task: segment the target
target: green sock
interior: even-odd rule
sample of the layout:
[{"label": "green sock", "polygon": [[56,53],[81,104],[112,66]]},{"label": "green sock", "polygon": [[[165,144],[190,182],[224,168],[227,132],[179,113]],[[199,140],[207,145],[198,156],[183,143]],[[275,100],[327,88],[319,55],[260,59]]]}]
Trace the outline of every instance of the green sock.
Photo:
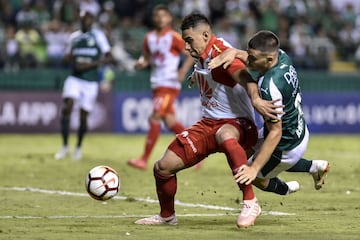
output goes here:
[{"label": "green sock", "polygon": [[77,147],[81,147],[83,138],[84,138],[85,134],[87,131],[87,126],[83,125],[80,125],[79,129],[78,130],[78,138]]},{"label": "green sock", "polygon": [[301,158],[294,166],[287,170],[287,172],[309,172],[312,164],[312,161],[310,160],[308,160]]},{"label": "green sock", "polygon": [[264,189],[262,190],[269,192],[271,192],[282,195],[286,195],[289,189],[287,184],[278,178],[276,177],[270,179],[269,182],[268,186]]},{"label": "green sock", "polygon": [[61,117],[61,133],[63,141],[63,145],[66,146],[68,145],[68,139],[70,128],[70,118],[68,117]]}]

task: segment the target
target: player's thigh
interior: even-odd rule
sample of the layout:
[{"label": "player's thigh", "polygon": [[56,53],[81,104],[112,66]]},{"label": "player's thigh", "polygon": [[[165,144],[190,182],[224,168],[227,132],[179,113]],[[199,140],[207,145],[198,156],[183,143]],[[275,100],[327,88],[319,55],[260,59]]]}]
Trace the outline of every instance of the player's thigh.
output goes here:
[{"label": "player's thigh", "polygon": [[155,169],[160,173],[168,175],[170,174],[174,174],[181,170],[181,169],[185,168],[184,162],[183,161],[176,153],[169,149],[168,148],[162,157],[162,158],[155,163]]},{"label": "player's thigh", "polygon": [[79,100],[79,102],[80,108],[88,112],[91,112],[93,109],[95,105],[98,94],[99,88],[99,86],[97,82],[82,81],[82,86],[81,97]]},{"label": "player's thigh", "polygon": [[219,152],[220,150],[215,138],[215,134],[218,129],[216,125],[217,120],[208,120],[202,119],[189,128],[185,129],[182,133],[176,135],[176,140],[171,143],[169,147],[174,152],[182,159],[186,168],[190,167],[196,164],[201,161],[209,155],[216,152]]},{"label": "player's thigh", "polygon": [[64,99],[69,98],[77,100],[80,98],[81,92],[81,80],[77,78],[72,76],[68,76],[65,81],[64,84],[63,89],[62,96]]},{"label": "player's thigh", "polygon": [[175,89],[160,88],[153,91],[153,112],[162,117],[165,117],[166,114],[175,114],[174,102],[175,102],[177,95],[178,97],[179,90]]},{"label": "player's thigh", "polygon": [[239,140],[240,133],[238,129],[234,126],[230,124],[225,124],[219,128],[215,136],[218,144],[220,144],[226,140],[235,138],[235,139]]}]

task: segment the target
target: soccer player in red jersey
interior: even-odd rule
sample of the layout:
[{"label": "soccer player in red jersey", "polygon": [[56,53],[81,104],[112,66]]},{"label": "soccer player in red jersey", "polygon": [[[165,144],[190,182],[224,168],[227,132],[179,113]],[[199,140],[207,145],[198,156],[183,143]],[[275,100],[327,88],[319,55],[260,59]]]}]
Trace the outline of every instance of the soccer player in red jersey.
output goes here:
[{"label": "soccer player in red jersey", "polygon": [[[136,63],[135,68],[138,70],[151,66],[151,75],[150,80],[153,93],[153,111],[149,119],[150,128],[146,140],[144,152],[140,158],[129,160],[128,164],[133,167],[143,170],[147,168],[147,164],[151,153],[156,143],[161,131],[161,120],[167,128],[176,134],[182,132],[184,129],[183,125],[177,121],[175,114],[174,103],[180,92],[181,84],[184,80],[187,73],[193,65],[193,60],[185,50],[185,44],[180,35],[171,28],[172,18],[170,10],[164,5],[157,5],[153,11],[153,21],[155,26],[154,30],[149,32],[145,37],[144,43],[143,54]],[[182,53],[187,57],[179,68]]]},{"label": "soccer player in red jersey", "polygon": [[[154,164],[154,173],[157,193],[160,205],[160,214],[137,220],[135,224],[146,225],[159,225],[166,224],[173,225],[177,224],[177,219],[175,214],[174,199],[177,187],[177,180],[176,173],[181,170],[195,165],[211,154],[217,152],[223,152],[226,156],[229,165],[234,175],[240,169],[247,165],[247,156],[245,151],[253,146],[257,141],[257,129],[253,121],[254,111],[245,89],[239,83],[246,75],[246,65],[236,58],[227,69],[220,67],[209,70],[208,62],[230,46],[225,41],[216,37],[213,33],[208,19],[203,14],[193,13],[184,18],[181,26],[182,36],[185,42],[185,48],[196,61],[194,69],[193,78],[199,87],[202,110],[202,119],[176,136],[170,144],[161,159]],[[243,194],[243,207],[237,221],[238,227],[246,227],[253,225],[261,210],[254,193],[252,185],[238,184]]]}]

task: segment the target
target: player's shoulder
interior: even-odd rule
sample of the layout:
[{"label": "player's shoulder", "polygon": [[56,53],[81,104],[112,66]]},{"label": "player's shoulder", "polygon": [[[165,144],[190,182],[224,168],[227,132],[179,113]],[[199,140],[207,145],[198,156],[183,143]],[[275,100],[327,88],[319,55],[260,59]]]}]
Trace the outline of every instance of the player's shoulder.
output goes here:
[{"label": "player's shoulder", "polygon": [[280,48],[278,55],[278,63],[276,67],[276,70],[279,72],[286,72],[293,68],[293,64],[290,57],[282,50]]},{"label": "player's shoulder", "polygon": [[81,34],[82,36],[82,32],[79,30],[72,32],[69,37],[70,39],[74,39],[80,36]]},{"label": "player's shoulder", "polygon": [[216,56],[220,54],[227,49],[232,47],[227,41],[222,38],[216,38],[216,39],[212,45],[213,51],[213,56]]},{"label": "player's shoulder", "polygon": [[181,34],[173,29],[170,29],[169,31],[169,35],[170,33],[174,38],[178,40],[182,40],[182,38]]},{"label": "player's shoulder", "polygon": [[103,32],[101,29],[97,28],[92,28],[90,31],[90,33],[96,37],[101,36],[105,36],[104,30]]},{"label": "player's shoulder", "polygon": [[151,30],[145,33],[145,38],[148,38],[152,36],[155,37],[157,36],[156,30]]}]

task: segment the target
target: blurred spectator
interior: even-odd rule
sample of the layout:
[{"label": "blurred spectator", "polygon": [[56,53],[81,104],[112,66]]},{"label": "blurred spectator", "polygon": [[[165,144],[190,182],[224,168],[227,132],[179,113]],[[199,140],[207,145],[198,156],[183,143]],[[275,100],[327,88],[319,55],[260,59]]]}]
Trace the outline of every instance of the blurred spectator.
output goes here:
[{"label": "blurred spectator", "polygon": [[309,55],[309,49],[311,42],[311,38],[312,34],[311,33],[310,28],[306,23],[305,19],[303,18],[299,18],[298,20],[297,18],[295,25],[290,28],[290,32],[289,41],[291,49],[292,56],[294,64],[299,68],[312,68],[313,66],[312,59],[308,57]]},{"label": "blurred spectator", "polygon": [[118,17],[114,9],[115,5],[113,1],[105,1],[103,5],[103,9],[104,11],[100,14],[99,19],[100,24],[110,24],[112,28],[116,27],[118,23]]},{"label": "blurred spectator", "polygon": [[357,15],[355,11],[354,6],[351,2],[347,2],[345,5],[344,9],[341,13],[341,18],[345,23],[349,23],[353,25],[355,25],[356,20],[357,16]]},{"label": "blurred spectator", "polygon": [[31,0],[23,0],[23,4],[22,8],[16,15],[16,22],[17,26],[30,25],[30,24],[36,26],[36,25],[38,22],[38,17],[37,13],[33,10],[32,9],[31,4]]},{"label": "blurred spectator", "polygon": [[34,28],[32,23],[27,21],[26,21],[21,24],[21,26],[15,35],[15,38],[19,45],[19,54],[20,66],[23,68],[33,67],[37,67],[39,63],[37,57],[37,53],[38,47],[41,43],[41,37],[37,30]]},{"label": "blurred spectator", "polygon": [[279,16],[278,24],[279,22],[278,31],[278,37],[280,41],[280,48],[284,50],[285,52],[290,53],[291,53],[291,45],[289,39],[290,24],[288,20],[285,16],[281,15],[282,16]]},{"label": "blurred spectator", "polygon": [[335,54],[335,47],[332,41],[327,37],[326,33],[322,27],[320,27],[317,31],[315,36],[314,37],[311,41],[311,46],[309,49],[310,56],[311,58],[314,62],[314,67],[317,69],[328,69],[331,61],[334,58]]},{"label": "blurred spectator", "polygon": [[12,25],[8,25],[5,30],[6,31],[5,36],[5,51],[3,54],[3,58],[5,63],[4,66],[4,71],[7,72],[14,72],[18,71],[19,67],[19,47],[18,43],[15,38],[16,28]]},{"label": "blurred spectator", "polygon": [[235,25],[231,23],[230,19],[229,17],[225,17],[221,19],[220,19],[215,26],[215,31],[217,36],[224,39],[225,40],[234,47],[238,48],[244,46],[240,46],[239,34],[235,28]]},{"label": "blurred spectator", "polygon": [[208,3],[210,18],[210,20],[212,24],[216,24],[218,20],[222,21],[221,20],[226,17],[225,14],[226,5],[226,1],[212,0],[207,0],[209,1]]},{"label": "blurred spectator", "polygon": [[267,4],[265,4],[261,7],[262,11],[262,16],[260,22],[260,29],[264,29],[272,31],[277,34],[278,34],[279,22],[279,17],[280,11],[278,7],[278,6],[274,0],[269,0]]},{"label": "blurred spectator", "polygon": [[140,56],[142,50],[143,42],[144,37],[146,33],[146,30],[141,23],[141,19],[139,18],[132,18],[126,17],[121,20],[120,19],[119,33],[120,37],[119,39],[123,42],[125,50],[129,53],[132,57],[137,58]]},{"label": "blurred spectator", "polygon": [[210,14],[209,3],[208,1],[210,0],[183,0],[182,3],[182,17],[183,17],[195,11],[201,12],[203,14],[207,16],[211,15]]},{"label": "blurred spectator", "polygon": [[79,8],[78,2],[75,0],[56,0],[53,6],[53,11],[54,17],[62,22],[63,22],[70,25],[78,21],[79,16],[78,12]]},{"label": "blurred spectator", "polygon": [[[322,64],[318,53],[324,50],[332,52],[336,60],[349,61],[360,60],[360,1],[350,0],[227,0],[220,1],[213,0],[81,0],[0,0],[0,35],[1,53],[5,56],[7,51],[14,48],[14,41],[4,32],[16,30],[22,38],[18,44],[20,59],[23,59],[24,42],[31,42],[36,38],[38,42],[35,48],[27,52],[31,52],[37,62],[42,61],[46,55],[53,65],[56,53],[51,57],[55,45],[79,24],[79,9],[85,9],[98,16],[98,25],[106,31],[110,42],[125,54],[119,54],[123,56],[127,54],[134,58],[138,57],[142,48],[142,41],[147,28],[152,27],[150,23],[152,6],[160,2],[167,3],[174,14],[174,28],[176,29],[184,16],[194,11],[198,11],[210,17],[216,29],[217,33],[233,45],[244,48],[248,39],[256,32],[261,29],[271,30],[279,36],[282,48],[294,57],[295,64],[299,64],[301,68],[326,67],[329,59],[324,57]],[[53,28],[52,19],[56,19],[62,27],[58,33],[48,29],[48,25]],[[31,25],[32,29],[29,34],[24,34],[24,25]],[[321,47],[313,49],[313,45],[308,45],[311,40]],[[45,44],[50,46],[43,46],[42,36],[46,40]],[[58,40],[54,41],[48,40],[49,36]],[[335,46],[335,50],[329,47],[331,43]],[[0,67],[2,67],[5,60],[1,60]],[[9,26],[15,26],[10,30],[6,30]],[[21,62],[22,65],[29,62]],[[40,64],[29,64],[36,66]]]},{"label": "blurred spectator", "polygon": [[282,14],[284,14],[288,19],[290,23],[290,25],[294,24],[298,17],[307,15],[306,14],[306,7],[303,0],[279,0],[278,5],[281,9]]},{"label": "blurred spectator", "polygon": [[53,19],[48,25],[48,27],[44,34],[44,38],[46,43],[47,60],[48,66],[53,67],[57,67],[57,68],[61,66],[62,59],[63,59],[66,47],[70,34],[70,33],[65,31],[61,25],[61,22],[56,19]]},{"label": "blurred spectator", "polygon": [[47,6],[45,0],[37,0],[34,8],[37,15],[37,23],[39,27],[42,31],[44,30],[51,19],[51,15]]},{"label": "blurred spectator", "polygon": [[15,16],[16,16],[15,11],[12,5],[9,1],[1,1],[0,9],[1,17],[1,21],[2,21],[4,25],[14,25],[15,27],[16,23]]},{"label": "blurred spectator", "polygon": [[359,31],[355,28],[353,24],[349,22],[347,22],[344,27],[340,30],[339,35],[341,47],[341,51],[340,53],[343,59],[348,60],[353,60],[353,57],[356,50],[360,41],[360,35]]},{"label": "blurred spectator", "polygon": [[86,11],[91,13],[95,16],[98,16],[100,12],[101,8],[98,2],[99,1],[93,0],[80,0],[80,4],[79,7],[80,11]]}]

